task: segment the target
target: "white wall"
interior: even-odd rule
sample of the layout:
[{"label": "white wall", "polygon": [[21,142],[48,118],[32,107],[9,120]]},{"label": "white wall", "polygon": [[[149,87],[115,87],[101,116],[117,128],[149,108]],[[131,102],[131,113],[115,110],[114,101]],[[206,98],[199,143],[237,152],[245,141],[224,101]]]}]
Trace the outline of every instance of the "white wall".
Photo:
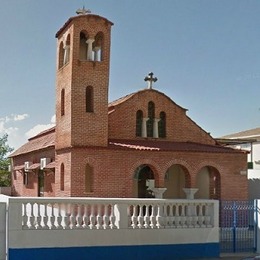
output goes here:
[{"label": "white wall", "polygon": [[6,204],[2,202],[0,202],[0,260],[5,260],[6,258]]},{"label": "white wall", "polygon": [[[144,245],[191,244],[196,244],[219,243],[219,205],[218,201],[210,200],[185,200],[135,199],[67,198],[19,198],[9,197],[8,202],[8,248],[40,248],[91,246],[100,245],[100,246],[125,245]],[[87,204],[88,212],[88,220],[93,219],[93,223],[102,222],[102,226],[98,229],[94,225],[93,229],[82,226],[84,216],[78,211]],[[146,217],[141,215],[137,216],[134,212],[133,205],[142,213],[143,209],[154,208],[151,212],[146,214],[155,214],[153,220],[149,216],[148,225],[145,229]],[[111,229],[108,225],[106,229],[103,228],[104,220],[106,216],[112,216],[117,226]],[[114,216],[107,211],[107,215],[103,210],[99,210],[99,205],[104,206],[105,204],[110,205],[114,205],[116,214]],[[63,225],[60,216],[68,217],[60,213],[62,208],[69,212],[68,218]],[[47,208],[52,206],[51,210],[44,210],[44,214],[38,215],[39,210],[41,206]],[[171,215],[168,209],[175,205],[178,209],[178,214],[176,213],[177,209]],[[51,222],[48,226],[42,227],[42,223],[47,219]],[[133,216],[137,222],[135,228],[129,221],[133,220]],[[150,225],[152,220],[156,224],[153,228]],[[5,210],[2,208],[1,216],[5,215]],[[36,219],[41,226],[35,226]],[[92,210],[92,204],[97,211]],[[67,223],[74,223],[73,227]],[[6,198],[6,196],[0,196],[0,202],[2,197]],[[75,205],[74,210],[70,206]],[[179,219],[176,225],[176,217]],[[27,208],[31,209],[27,213]],[[3,224],[6,221],[2,219]]]},{"label": "white wall", "polygon": [[254,167],[255,170],[260,170],[260,164],[256,164],[255,161],[259,161],[260,163],[260,142],[255,142],[254,144],[253,142],[253,147],[252,147]]},{"label": "white wall", "polygon": [[260,169],[258,170],[253,169],[249,169],[248,172],[248,185],[249,199],[251,200],[256,199],[260,199]]}]

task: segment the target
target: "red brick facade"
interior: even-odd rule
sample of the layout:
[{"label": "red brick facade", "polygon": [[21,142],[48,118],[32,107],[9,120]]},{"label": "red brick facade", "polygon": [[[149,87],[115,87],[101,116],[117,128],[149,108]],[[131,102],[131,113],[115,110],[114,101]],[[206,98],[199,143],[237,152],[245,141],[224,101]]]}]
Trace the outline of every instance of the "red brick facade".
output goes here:
[{"label": "red brick facade", "polygon": [[[13,194],[20,196],[81,196],[104,197],[148,197],[146,179],[154,179],[156,188],[167,188],[164,194],[164,198],[186,198],[182,188],[199,188],[194,198],[231,199],[247,199],[248,195],[247,178],[243,173],[247,170],[247,155],[243,152],[220,146],[213,138],[186,115],[186,110],[179,106],[164,94],[156,90],[150,89],[141,90],[108,104],[108,93],[110,50],[110,34],[112,23],[106,19],[96,15],[88,14],[70,18],[56,35],[57,39],[56,125],[55,130],[47,131],[35,137],[12,154],[13,164]],[[35,169],[28,171],[28,184],[24,183],[25,170],[23,166],[26,160],[34,164]],[[42,169],[36,165],[43,158],[50,158],[47,166]],[[38,176],[44,176],[44,185],[38,185],[41,180]],[[64,51],[69,47],[69,54]]]}]

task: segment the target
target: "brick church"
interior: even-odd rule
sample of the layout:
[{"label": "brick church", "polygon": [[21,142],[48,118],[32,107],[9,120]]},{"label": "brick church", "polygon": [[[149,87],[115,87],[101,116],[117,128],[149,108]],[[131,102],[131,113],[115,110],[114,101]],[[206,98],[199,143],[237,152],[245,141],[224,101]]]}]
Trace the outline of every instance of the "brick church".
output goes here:
[{"label": "brick church", "polygon": [[245,152],[221,146],[218,142],[186,115],[187,110],[178,105],[169,97],[152,87],[157,78],[150,72],[145,79],[148,87],[130,94],[108,104],[111,30],[113,23],[103,17],[89,13],[83,8],[77,16],[69,18],[56,34],[57,42],[56,95],[56,126],[29,139],[26,143],[11,154],[12,196],[38,196],[123,197],[137,197],[144,198],[157,197],[173,199],[190,197],[208,199],[248,199],[247,175],[247,156]]}]

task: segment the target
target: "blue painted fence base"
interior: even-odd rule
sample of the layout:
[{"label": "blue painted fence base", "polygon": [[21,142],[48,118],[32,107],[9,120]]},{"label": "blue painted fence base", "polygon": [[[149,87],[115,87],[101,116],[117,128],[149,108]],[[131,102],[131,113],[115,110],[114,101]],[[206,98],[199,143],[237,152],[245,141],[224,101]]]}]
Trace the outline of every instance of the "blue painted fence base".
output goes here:
[{"label": "blue painted fence base", "polygon": [[206,259],[219,257],[220,251],[219,243],[207,243],[203,244],[190,244],[168,245],[158,245],[126,246],[111,246],[81,247],[59,248],[41,248],[19,249],[9,249],[9,260],[26,260],[30,259],[45,260],[69,260],[73,259],[77,260],[96,259],[117,260],[121,259],[128,260],[158,259],[163,260],[172,260],[204,258]]}]

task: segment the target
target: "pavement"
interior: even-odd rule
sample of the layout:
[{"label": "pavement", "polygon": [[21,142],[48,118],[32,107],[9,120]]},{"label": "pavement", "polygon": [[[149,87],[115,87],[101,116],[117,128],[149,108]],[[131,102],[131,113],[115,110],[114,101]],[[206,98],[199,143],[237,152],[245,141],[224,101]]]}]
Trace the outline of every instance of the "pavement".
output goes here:
[{"label": "pavement", "polygon": [[239,253],[235,254],[221,254],[219,259],[226,260],[254,260],[258,259],[260,260],[260,258],[259,254],[249,253]]},{"label": "pavement", "polygon": [[255,253],[242,253],[230,254],[224,253],[226,254],[221,254],[219,258],[202,258],[200,259],[196,258],[196,260],[260,260],[260,255]]}]

